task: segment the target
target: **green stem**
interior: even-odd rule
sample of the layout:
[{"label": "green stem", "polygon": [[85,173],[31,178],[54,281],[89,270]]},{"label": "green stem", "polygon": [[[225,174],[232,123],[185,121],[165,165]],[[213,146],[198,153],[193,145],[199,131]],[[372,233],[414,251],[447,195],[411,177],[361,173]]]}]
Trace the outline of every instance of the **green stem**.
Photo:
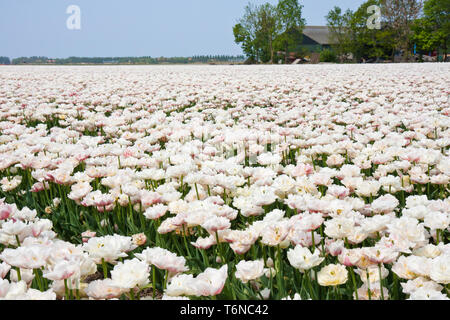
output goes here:
[{"label": "green stem", "polygon": [[153,290],[152,294],[152,298],[155,299],[156,289],[156,268],[153,264],[152,269],[152,286]]},{"label": "green stem", "polygon": [[183,238],[185,247],[189,258],[191,258],[191,256],[187,241],[187,232],[185,226],[185,224],[182,225],[183,231]]},{"label": "green stem", "polygon": [[222,248],[219,240],[218,232],[216,231],[215,233],[217,245],[217,255],[222,259],[222,263],[225,263],[225,260],[222,252]]},{"label": "green stem", "polygon": [[368,290],[367,288],[368,296],[369,300],[373,300],[371,298],[370,281],[369,274],[368,270],[366,270],[367,284],[367,286]]},{"label": "green stem", "polygon": [[19,248],[21,244],[18,236],[19,235],[15,235],[16,243],[17,241],[17,245]]},{"label": "green stem", "polygon": [[261,246],[263,255],[264,267],[267,267],[267,256],[265,247],[262,243]]},{"label": "green stem", "polygon": [[326,255],[325,246],[325,240],[324,240],[325,238],[323,232],[323,223],[320,227],[321,240],[322,254],[325,258]]},{"label": "green stem", "polygon": [[348,267],[348,268],[350,271],[351,276],[354,288],[356,300],[359,300],[359,296],[358,295],[356,281],[354,271],[352,267]]},{"label": "green stem", "polygon": [[310,288],[310,298],[313,300],[315,300],[315,293],[313,288],[310,274],[310,270],[305,270],[305,276],[307,280],[309,288]]},{"label": "green stem", "polygon": [[69,291],[67,283],[67,279],[64,279],[65,293],[65,299],[68,300],[69,300]]},{"label": "green stem", "polygon": [[36,281],[38,285],[40,291],[44,291],[44,290],[41,278],[38,272],[38,269],[33,269],[33,273],[35,274]]},{"label": "green stem", "polygon": [[194,183],[195,188],[197,197],[197,200],[201,200],[200,199],[198,191],[197,183]]},{"label": "green stem", "polygon": [[167,286],[168,274],[168,270],[166,270],[165,273],[164,284],[163,286],[164,290],[165,290]]},{"label": "green stem", "polygon": [[203,261],[207,267],[211,267],[210,266],[208,258],[205,253],[205,250],[201,249],[200,251],[203,259]]},{"label": "green stem", "polygon": [[285,289],[283,285],[283,276],[282,263],[281,250],[280,245],[277,245],[277,270],[277,279],[278,289],[282,294],[284,298],[285,295]]},{"label": "green stem", "polygon": [[395,300],[398,300],[399,298],[399,280],[396,274],[394,272],[393,274],[394,286],[394,290]]},{"label": "green stem", "polygon": [[383,285],[382,276],[381,267],[381,263],[379,263],[378,266],[379,275],[380,291],[382,300],[386,300],[384,298]]},{"label": "green stem", "polygon": [[270,278],[270,294],[272,298],[273,296],[273,279],[272,272],[272,268],[269,268]]},{"label": "green stem", "polygon": [[107,265],[103,257],[101,261],[102,263],[102,267],[103,271],[104,279],[107,279],[108,275],[107,269]]},{"label": "green stem", "polygon": [[15,269],[17,273],[18,281],[20,282],[22,280],[20,268],[19,267],[15,267]]},{"label": "green stem", "polygon": [[335,294],[335,300],[340,300],[339,289],[338,291],[338,286],[336,285],[337,286],[333,286],[333,290]]},{"label": "green stem", "polygon": [[184,187],[183,180],[183,176],[181,176],[180,181],[180,183],[181,193],[184,194]]}]

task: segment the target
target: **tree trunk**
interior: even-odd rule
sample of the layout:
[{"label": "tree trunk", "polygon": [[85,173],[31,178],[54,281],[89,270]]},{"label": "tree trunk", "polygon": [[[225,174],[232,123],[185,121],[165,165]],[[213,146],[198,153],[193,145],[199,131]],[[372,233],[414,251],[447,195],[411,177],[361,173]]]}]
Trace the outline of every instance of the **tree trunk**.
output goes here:
[{"label": "tree trunk", "polygon": [[444,40],[444,57],[443,62],[447,62],[447,42],[448,41]]},{"label": "tree trunk", "polygon": [[286,42],[285,49],[285,64],[288,64],[288,53],[289,55],[288,48],[288,42]]},{"label": "tree trunk", "polygon": [[270,62],[270,64],[273,64],[274,52],[272,42],[272,38],[269,38],[269,47],[271,55]]}]

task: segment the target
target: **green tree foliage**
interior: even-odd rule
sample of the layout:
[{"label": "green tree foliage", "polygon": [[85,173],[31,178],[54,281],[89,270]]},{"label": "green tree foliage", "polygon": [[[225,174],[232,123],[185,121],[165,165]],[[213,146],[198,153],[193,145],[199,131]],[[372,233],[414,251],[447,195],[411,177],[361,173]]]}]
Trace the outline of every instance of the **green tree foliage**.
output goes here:
[{"label": "green tree foliage", "polygon": [[257,6],[249,3],[245,8],[244,14],[233,28],[235,42],[241,46],[244,52],[249,59],[257,62],[269,62],[273,63],[276,50],[282,50],[286,52],[301,39],[302,32],[305,22],[302,16],[302,7],[297,0],[280,0],[277,7],[267,3]]},{"label": "green tree foliage", "polygon": [[245,12],[243,17],[239,19],[238,23],[233,27],[233,31],[236,43],[241,45],[244,52],[249,59],[257,62],[259,59],[259,48],[257,39],[258,23],[258,7],[250,3],[245,7]]},{"label": "green tree foliage", "polygon": [[305,25],[305,21],[302,17],[302,10],[303,6],[298,3],[298,0],[280,0],[277,6],[277,10],[280,27],[280,35],[277,37],[276,42],[284,50],[285,54],[285,63],[287,63],[287,58],[290,46],[294,45],[298,40],[300,34],[300,39],[301,37],[303,28]]},{"label": "green tree foliage", "polygon": [[[367,0],[355,11],[350,10],[344,11],[336,6],[330,11],[326,17],[330,33],[332,48],[339,61],[344,62],[350,57],[356,62],[363,61],[393,60],[397,53],[401,53],[404,60],[410,59],[413,46],[416,44],[419,50],[427,50],[442,49],[446,57],[450,31],[450,0],[404,0]],[[233,28],[236,43],[240,44],[245,54],[251,61],[262,62],[274,62],[274,52],[280,51],[285,53],[285,62],[287,62],[289,52],[293,50],[297,52],[301,50],[298,45],[302,42],[302,33],[305,22],[302,16],[302,7],[297,0],[280,0],[276,6],[267,3],[259,6],[250,4],[246,6],[244,15]],[[381,15],[379,28],[369,28],[368,23],[374,16],[373,7],[378,8]],[[323,56],[329,56],[330,52],[326,51]]]},{"label": "green tree foliage", "polygon": [[392,29],[385,24],[379,29],[374,28],[372,29],[367,26],[368,21],[373,12],[367,10],[372,6],[377,6],[381,8],[383,4],[381,0],[368,0],[359,7],[352,15],[351,21],[352,47],[352,52],[356,60],[359,61],[362,59],[369,59],[376,60],[380,58],[387,58],[391,56],[393,51],[395,48],[395,43],[393,40],[393,34]]},{"label": "green tree foliage", "polygon": [[10,63],[10,61],[9,57],[4,57],[0,56],[0,65],[9,65]]},{"label": "green tree foliage", "polygon": [[320,54],[320,62],[337,62],[337,56],[335,52],[335,51],[328,49],[324,49]]},{"label": "green tree foliage", "polygon": [[424,3],[423,16],[415,21],[412,28],[414,32],[413,39],[419,50],[426,51],[430,51],[435,49],[442,48],[444,53],[444,57],[446,56],[448,44],[450,41],[450,0],[429,0]]},{"label": "green tree foliage", "polygon": [[383,19],[386,25],[391,31],[391,36],[394,47],[392,54],[393,58],[395,51],[402,51],[405,60],[411,56],[410,51],[412,44],[411,39],[413,34],[412,29],[414,22],[420,15],[423,5],[423,0],[382,0],[381,4]]},{"label": "green tree foliage", "polygon": [[328,27],[330,31],[330,41],[334,50],[338,56],[340,61],[343,61],[346,54],[353,51],[352,45],[353,45],[355,40],[352,37],[351,31],[353,14],[351,10],[347,10],[346,12],[342,12],[342,8],[335,6],[328,14],[326,17]]},{"label": "green tree foliage", "polygon": [[372,29],[367,26],[367,22],[374,12],[367,10],[372,6],[382,7],[382,1],[378,0],[369,0],[364,3],[354,12],[348,10],[344,12],[338,7],[330,11],[326,17],[328,26],[332,37],[333,48],[336,52],[340,61],[344,61],[347,55],[351,53],[353,56],[353,60],[358,61],[371,59],[376,60],[382,58],[388,58],[394,45],[392,38],[392,31],[384,25],[381,29]]},{"label": "green tree foliage", "polygon": [[259,7],[257,21],[258,19],[258,26],[256,36],[256,43],[259,48],[261,48],[261,54],[260,54],[262,62],[268,62],[273,63],[274,55],[274,41],[277,37],[280,29],[280,25],[278,20],[276,7],[268,3],[265,3]]},{"label": "green tree foliage", "polygon": [[[333,42],[333,48],[342,62],[347,54],[352,53],[354,61],[386,59],[393,59],[396,52],[402,52],[405,59],[409,57],[415,42],[420,44],[421,48],[430,48],[438,45],[445,46],[448,41],[448,4],[450,0],[426,0],[424,10],[424,18],[419,19],[422,2],[418,0],[367,0],[355,11],[348,10],[344,13],[338,6],[331,10],[326,17]],[[381,28],[369,28],[367,23],[374,12],[367,10],[372,6],[380,7],[381,17]]]}]

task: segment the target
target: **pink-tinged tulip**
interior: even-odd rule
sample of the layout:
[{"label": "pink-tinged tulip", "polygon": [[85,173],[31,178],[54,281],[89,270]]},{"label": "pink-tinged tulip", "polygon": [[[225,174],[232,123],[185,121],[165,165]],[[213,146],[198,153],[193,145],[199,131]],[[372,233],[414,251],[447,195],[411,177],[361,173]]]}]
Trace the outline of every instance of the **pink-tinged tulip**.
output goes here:
[{"label": "pink-tinged tulip", "polygon": [[192,245],[198,249],[208,250],[210,247],[216,244],[216,239],[214,235],[210,235],[209,237],[203,238],[196,238],[198,239],[194,242],[191,242]]},{"label": "pink-tinged tulip", "polygon": [[298,177],[312,174],[314,170],[313,168],[314,167],[309,164],[299,163],[294,169],[292,173],[292,174],[294,177]]},{"label": "pink-tinged tulip", "polygon": [[10,265],[4,262],[2,263],[0,263],[0,279],[6,278],[5,277],[8,273],[10,271],[11,267]]},{"label": "pink-tinged tulip", "polygon": [[224,264],[220,269],[208,268],[202,273],[198,275],[195,279],[194,286],[197,296],[214,296],[220,294],[222,291],[228,276],[227,271],[228,273],[228,266]]},{"label": "pink-tinged tulip", "polygon": [[0,206],[0,220],[5,220],[9,218],[13,212],[14,208],[13,206],[5,204]]},{"label": "pink-tinged tulip", "polygon": [[231,224],[229,220],[226,218],[222,217],[218,217],[214,215],[210,217],[206,219],[206,220],[201,226],[207,230],[210,234],[214,234],[216,231],[223,230],[230,228]]},{"label": "pink-tinged tulip", "polygon": [[86,231],[81,234],[82,238],[82,242],[84,243],[88,242],[89,239],[94,237],[96,236],[96,232],[95,232],[88,230]]},{"label": "pink-tinged tulip", "polygon": [[127,289],[122,288],[115,286],[111,279],[107,278],[108,279],[97,280],[90,282],[85,292],[90,298],[95,299],[110,299],[117,298],[121,295],[127,291]]},{"label": "pink-tinged tulip", "polygon": [[79,271],[80,267],[76,262],[61,260],[51,269],[53,270],[45,271],[43,273],[43,277],[54,281],[67,279],[73,275],[78,271]]}]

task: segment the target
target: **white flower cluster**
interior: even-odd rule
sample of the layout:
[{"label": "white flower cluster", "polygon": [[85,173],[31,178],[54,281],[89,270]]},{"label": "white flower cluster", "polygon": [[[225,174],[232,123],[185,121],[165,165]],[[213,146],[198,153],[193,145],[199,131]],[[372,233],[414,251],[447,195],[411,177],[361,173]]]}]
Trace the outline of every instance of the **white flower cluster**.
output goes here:
[{"label": "white flower cluster", "polygon": [[[96,299],[111,299],[153,286],[155,268],[167,273],[160,288],[166,300],[186,296],[214,296],[222,293],[227,279],[260,289],[262,278],[283,277],[282,271],[300,272],[300,278],[327,288],[348,284],[357,299],[385,299],[397,297],[400,291],[408,299],[448,299],[450,255],[449,235],[450,215],[450,113],[448,84],[449,64],[398,64],[394,65],[278,66],[165,67],[81,68],[4,67],[0,72],[0,180],[2,200],[0,207],[0,299],[52,299],[74,295]],[[79,228],[83,244],[76,245],[57,239],[54,212],[64,213],[72,228]],[[103,267],[104,279],[85,281]],[[195,256],[203,265],[194,272],[189,262]],[[396,281],[398,289],[395,293],[388,290],[387,281]],[[278,298],[292,299],[283,291]],[[50,288],[43,293],[34,287]],[[282,281],[275,285],[282,291]]]}]

